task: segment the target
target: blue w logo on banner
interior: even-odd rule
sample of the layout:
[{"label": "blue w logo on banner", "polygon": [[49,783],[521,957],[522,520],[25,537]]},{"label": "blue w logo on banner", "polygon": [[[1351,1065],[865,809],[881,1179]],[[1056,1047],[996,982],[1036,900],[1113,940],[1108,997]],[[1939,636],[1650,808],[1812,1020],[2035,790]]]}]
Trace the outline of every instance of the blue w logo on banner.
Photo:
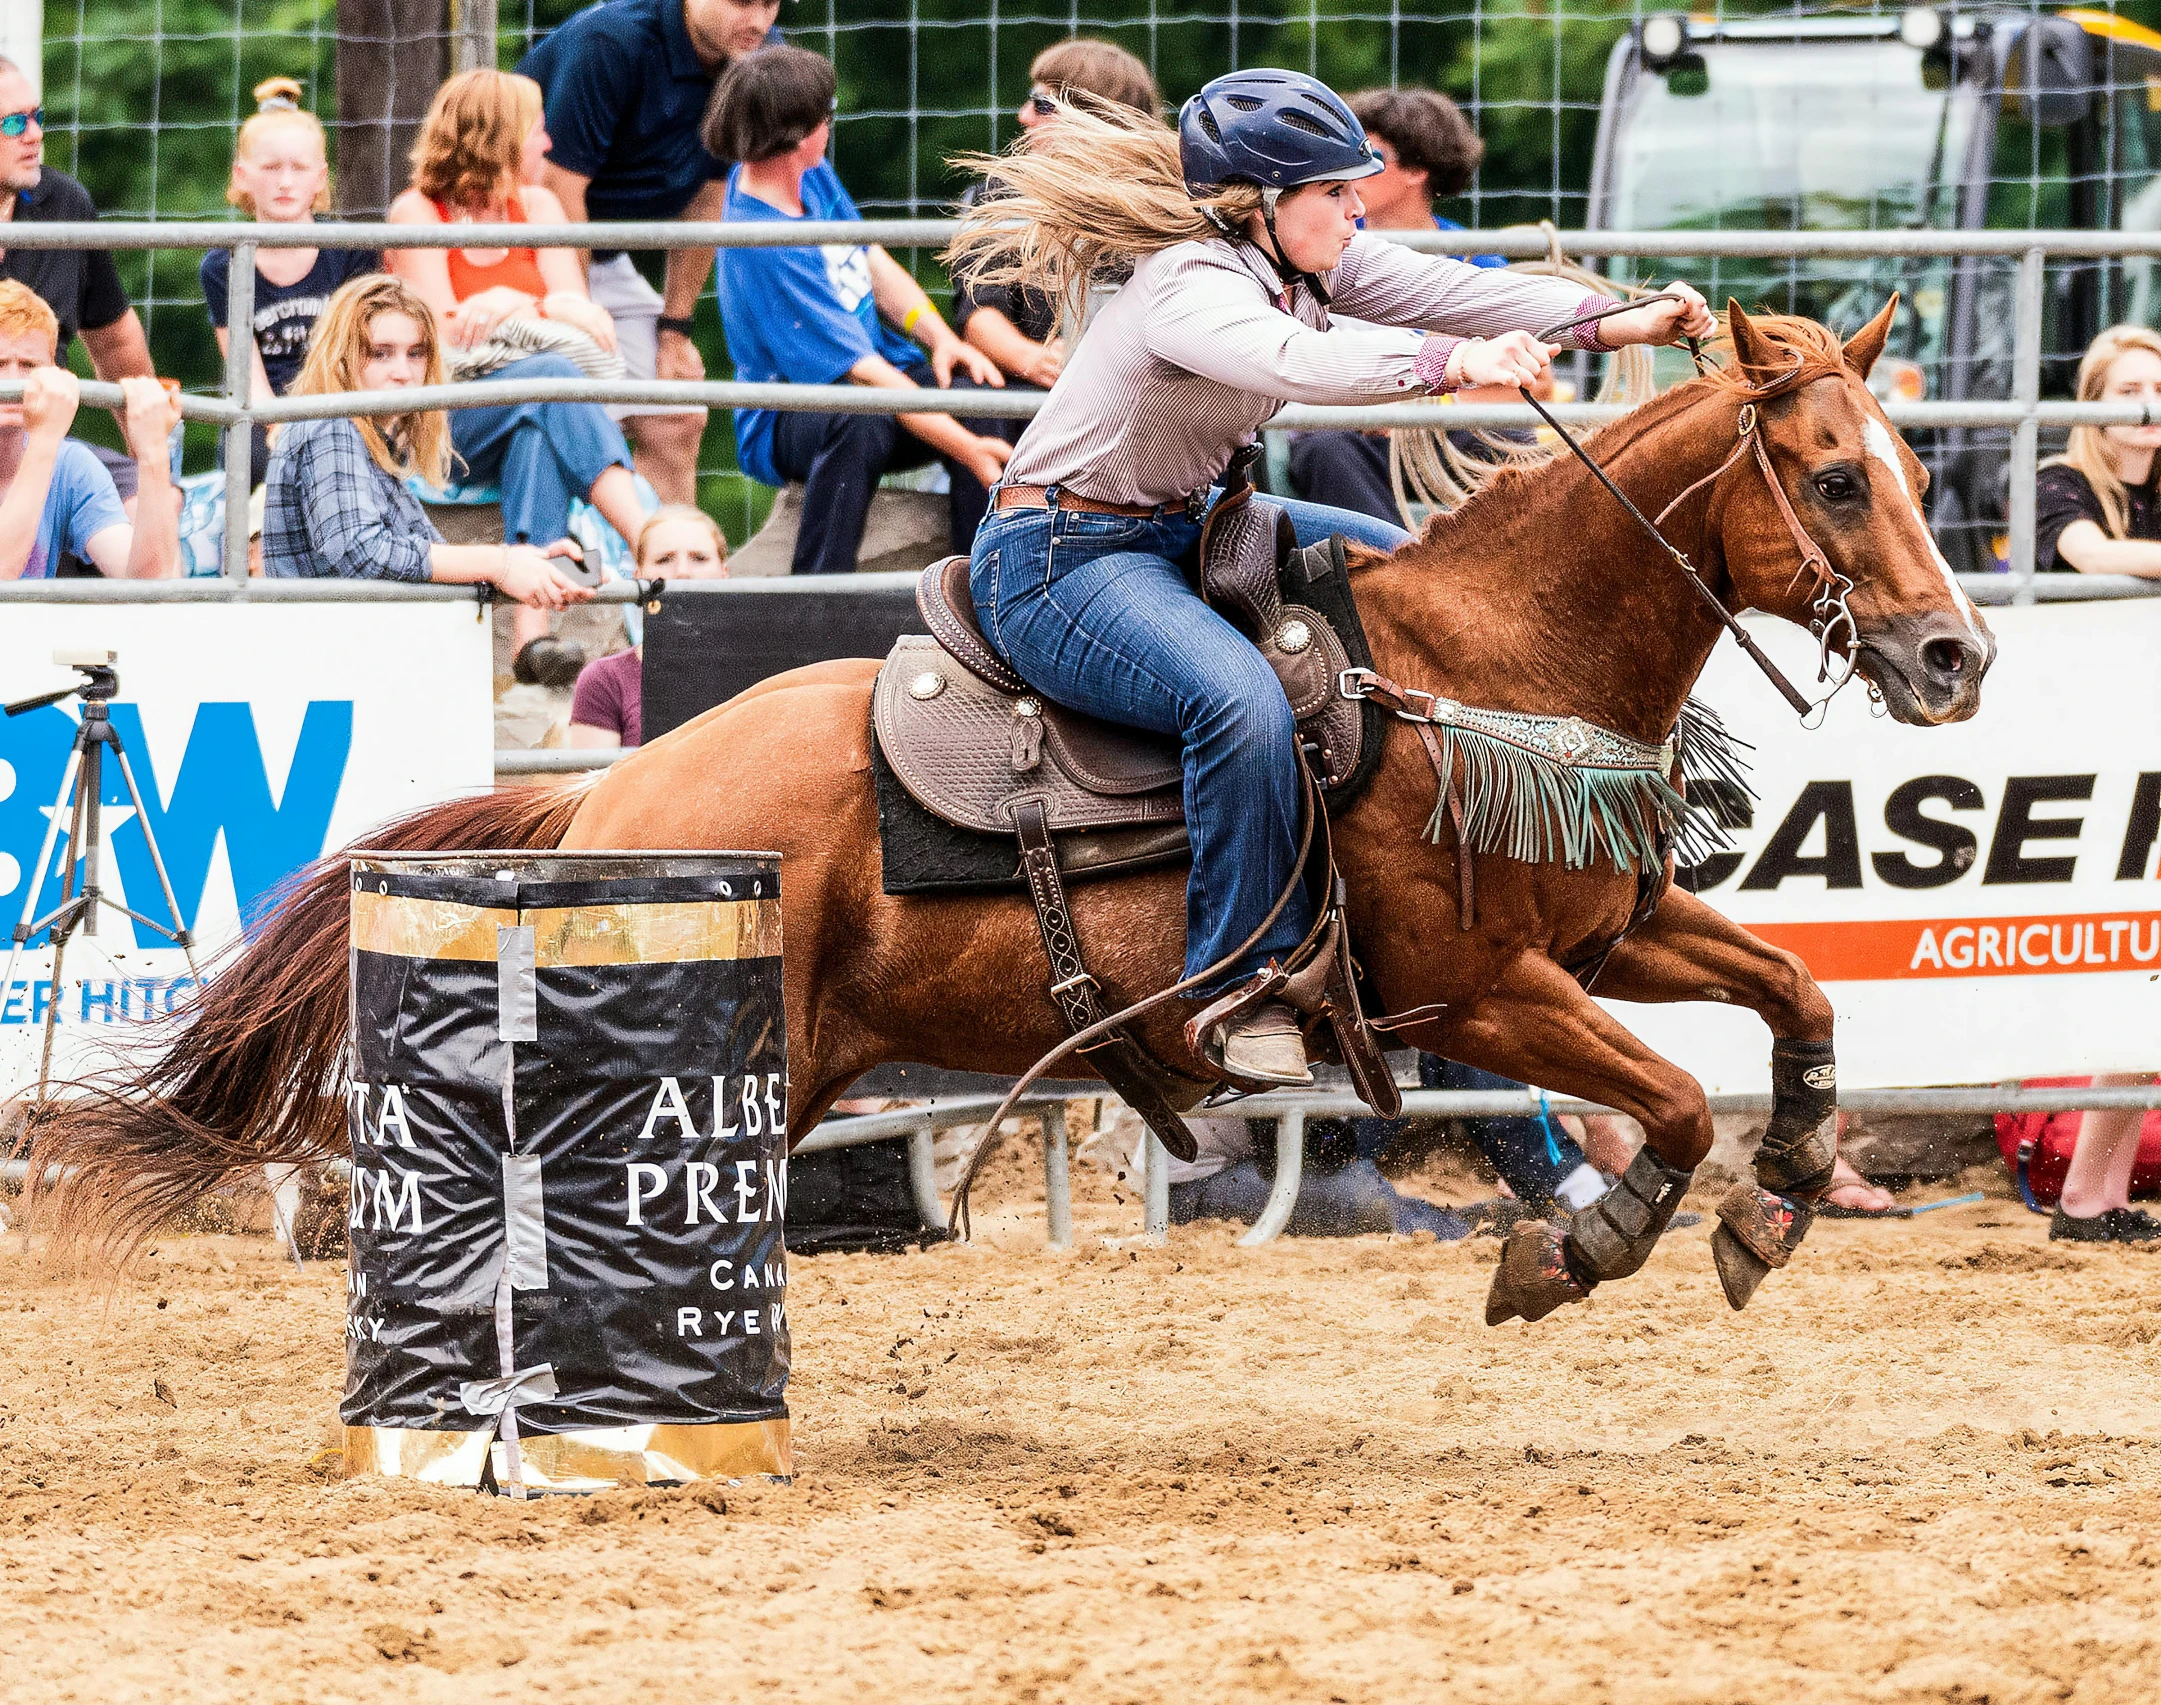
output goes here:
[{"label": "blue w logo on banner", "polygon": [[[252,707],[244,702],[203,703],[197,710],[178,771],[167,788],[153,771],[138,705],[114,703],[110,714],[130,757],[151,831],[165,860],[184,925],[195,929],[215,849],[222,834],[242,920],[251,925],[262,901],[283,878],[320,855],[351,751],[353,702],[317,701],[308,704],[282,795],[273,797]],[[0,934],[11,934],[24,900],[24,885],[43,842],[77,723],[56,706],[0,721],[0,770],[12,771],[12,788],[0,801],[0,876],[9,879],[0,896],[6,914]],[[142,823],[134,814],[119,767],[108,756],[101,786],[112,860],[131,909],[162,921],[164,910]],[[57,905],[59,861],[80,850],[57,851],[39,899],[40,915]],[[162,937],[138,924],[131,926],[138,947],[168,946]]]}]

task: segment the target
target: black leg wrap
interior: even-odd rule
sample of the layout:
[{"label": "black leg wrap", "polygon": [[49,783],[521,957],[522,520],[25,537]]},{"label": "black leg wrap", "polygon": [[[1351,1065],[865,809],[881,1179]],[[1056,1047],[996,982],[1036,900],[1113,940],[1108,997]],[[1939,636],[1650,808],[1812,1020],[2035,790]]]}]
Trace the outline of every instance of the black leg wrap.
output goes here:
[{"label": "black leg wrap", "polygon": [[1672,1220],[1694,1173],[1669,1167],[1646,1146],[1639,1151],[1613,1189],[1599,1201],[1573,1214],[1566,1238],[1574,1266],[1598,1281],[1630,1277],[1645,1265],[1655,1245]]},{"label": "black leg wrap", "polygon": [[1753,1165],[1758,1183],[1774,1194],[1801,1202],[1814,1202],[1829,1186],[1837,1154],[1836,1075],[1833,1046],[1830,1041],[1777,1040],[1772,1051],[1773,1113]]}]

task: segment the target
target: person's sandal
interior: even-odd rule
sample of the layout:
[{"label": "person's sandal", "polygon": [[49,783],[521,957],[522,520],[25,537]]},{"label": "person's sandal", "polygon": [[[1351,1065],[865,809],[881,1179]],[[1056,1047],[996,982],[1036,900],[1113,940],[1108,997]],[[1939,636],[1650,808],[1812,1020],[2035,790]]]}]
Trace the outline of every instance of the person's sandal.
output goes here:
[{"label": "person's sandal", "polygon": [[2142,1210],[2125,1208],[2107,1211],[2101,1218],[2110,1223],[2112,1241],[2129,1244],[2146,1244],[2161,1242],[2161,1222]]},{"label": "person's sandal", "polygon": [[2117,1241],[2113,1221],[2116,1210],[2109,1210],[2095,1216],[2083,1217],[2070,1215],[2059,1203],[2052,1217],[2048,1234],[2049,1240],[2091,1243],[2105,1243]]},{"label": "person's sandal", "polygon": [[530,641],[518,652],[513,662],[512,676],[521,683],[537,685],[554,690],[568,690],[573,688],[587,661],[583,647],[575,642],[559,640],[553,636],[541,636]]}]

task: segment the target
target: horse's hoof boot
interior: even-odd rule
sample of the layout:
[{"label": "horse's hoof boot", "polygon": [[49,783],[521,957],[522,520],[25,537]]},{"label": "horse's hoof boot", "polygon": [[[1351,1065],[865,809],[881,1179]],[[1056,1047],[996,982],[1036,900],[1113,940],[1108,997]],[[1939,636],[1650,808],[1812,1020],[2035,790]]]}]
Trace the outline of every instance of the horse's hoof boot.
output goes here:
[{"label": "horse's hoof boot", "polygon": [[1518,1317],[1533,1323],[1567,1303],[1584,1301],[1590,1289],[1571,1274],[1564,1255],[1563,1234],[1545,1220],[1524,1220],[1509,1235],[1486,1302],[1485,1322],[1494,1326]]},{"label": "horse's hoof boot", "polygon": [[1297,1015],[1285,1002],[1270,1000],[1253,1009],[1224,1038],[1220,1054],[1223,1067],[1231,1076],[1263,1084],[1289,1087],[1310,1085],[1313,1080]]}]

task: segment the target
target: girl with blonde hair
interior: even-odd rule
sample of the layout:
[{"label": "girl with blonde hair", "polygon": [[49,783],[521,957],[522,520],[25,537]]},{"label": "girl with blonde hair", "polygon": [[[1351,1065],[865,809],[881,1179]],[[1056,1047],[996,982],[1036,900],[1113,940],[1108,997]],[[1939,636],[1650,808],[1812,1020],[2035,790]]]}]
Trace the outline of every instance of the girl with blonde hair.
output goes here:
[{"label": "girl with blonde hair", "polygon": [[[589,366],[619,374],[612,320],[590,300],[576,250],[505,247],[494,249],[401,249],[385,255],[390,269],[431,309],[468,377],[505,382],[582,377]],[[459,409],[450,420],[460,479],[501,485],[504,537],[537,545],[566,535],[572,500],[583,496],[627,542],[636,539],[646,514],[624,435],[601,404],[556,402]],[[549,146],[538,83],[519,75],[480,68],[451,77],[438,91],[411,151],[414,185],[391,203],[389,223],[500,225],[567,222],[561,203],[537,180]],[[573,687],[586,658],[581,647],[552,638],[544,614],[521,611],[513,626],[514,675],[556,689]],[[534,353],[518,353],[536,341],[551,346]]]},{"label": "girl with blonde hair", "polygon": [[[302,103],[302,87],[296,80],[281,77],[266,80],[254,88],[258,111],[241,125],[236,140],[226,199],[247,218],[265,223],[305,223],[330,210],[330,178],[323,125]],[[284,395],[300,372],[313,326],[334,291],[348,279],[381,270],[381,255],[373,250],[261,248],[256,255],[250,335],[252,396]],[[200,286],[221,354],[228,350],[231,334],[227,321],[230,254],[224,250],[207,250],[199,267]],[[250,485],[260,485],[267,471],[268,452],[264,433],[258,427],[252,434]]]},{"label": "girl with blonde hair", "polygon": [[[1311,1082],[1296,1012],[1277,997],[1272,973],[1307,932],[1312,912],[1302,889],[1262,931],[1294,863],[1302,809],[1293,719],[1282,689],[1258,650],[1194,592],[1188,576],[1218,483],[1285,401],[1343,405],[1540,379],[1556,350],[1528,333],[1611,303],[1560,281],[1423,256],[1359,230],[1359,181],[1383,169],[1359,122],[1335,93],[1302,73],[1254,69],[1214,80],[1184,106],[1177,131],[1115,108],[1066,106],[1019,151],[967,162],[990,177],[991,192],[967,214],[947,259],[987,284],[1027,285],[1074,304],[1092,279],[1129,265],[1132,277],[1093,321],[1081,358],[1066,368],[1015,448],[972,549],[973,602],[992,645],[1038,691],[1079,711],[1182,738],[1191,850],[1186,972],[1213,1003],[1191,1020],[1191,1043],[1237,1086],[1255,1088]],[[1666,341],[1712,329],[1700,295],[1676,285],[1677,300],[1651,303],[1574,333],[1584,347]],[[1284,501],[1303,545],[1337,534],[1388,551],[1409,535],[1365,515]]]},{"label": "girl with blonde hair", "polygon": [[2064,455],[2043,464],[2037,482],[2036,566],[2041,570],[2161,576],[2161,516],[2155,505],[2156,452],[2161,449],[2161,335],[2138,325],[2120,325],[2100,332],[2083,356],[2077,377],[2077,400],[2135,403],[2149,407],[2154,425],[2074,426]]},{"label": "girl with blonde hair", "polygon": [[[577,546],[560,537],[543,547],[528,543],[456,546],[444,542],[405,482],[414,475],[437,485],[447,479],[452,451],[443,412],[417,410],[393,417],[336,417],[285,424],[275,434],[267,483],[263,543],[264,573],[269,577],[358,578],[493,585],[505,596],[536,610],[555,610],[591,597],[588,590],[565,574],[554,559],[577,559]],[[323,313],[292,395],[320,395],[400,389],[442,383],[442,354],[434,317],[425,302],[399,280],[379,273],[349,282],[334,294]]]},{"label": "girl with blonde hair", "polygon": [[[587,666],[577,682],[568,724],[567,743],[572,748],[636,747],[642,743],[642,641],[626,651],[611,654]],[[648,518],[636,541],[635,564],[638,577],[670,581],[727,577],[726,541],[714,517],[691,505],[663,505]]]}]

